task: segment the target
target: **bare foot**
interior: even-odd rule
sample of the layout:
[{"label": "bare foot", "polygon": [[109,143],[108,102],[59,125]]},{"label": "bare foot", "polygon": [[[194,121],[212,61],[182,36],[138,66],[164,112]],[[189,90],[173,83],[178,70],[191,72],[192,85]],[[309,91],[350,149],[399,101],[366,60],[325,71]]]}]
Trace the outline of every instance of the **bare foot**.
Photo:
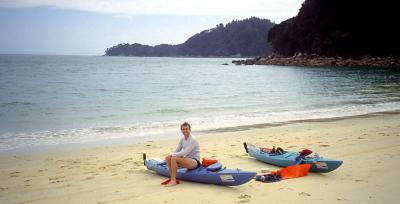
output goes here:
[{"label": "bare foot", "polygon": [[171,179],[168,179],[166,180],[160,184],[165,185],[169,183],[170,183]]},{"label": "bare foot", "polygon": [[169,187],[175,186],[179,184],[180,184],[179,180],[173,181],[172,180],[164,186]]}]

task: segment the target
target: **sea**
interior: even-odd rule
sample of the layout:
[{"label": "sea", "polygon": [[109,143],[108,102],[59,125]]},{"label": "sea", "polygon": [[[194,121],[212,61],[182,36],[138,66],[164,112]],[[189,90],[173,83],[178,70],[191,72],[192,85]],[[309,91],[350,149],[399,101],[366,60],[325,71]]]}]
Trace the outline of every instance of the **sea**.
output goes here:
[{"label": "sea", "polygon": [[262,124],[270,124],[302,120],[333,118],[400,110],[400,69],[390,68],[347,68],[325,67],[265,66],[258,65],[240,66],[231,64],[232,58],[107,57],[103,56],[12,55],[0,55],[0,153],[19,151],[27,152],[44,149],[77,146],[120,144],[182,137],[178,126],[187,120],[192,126],[193,134],[200,135],[220,130],[234,131],[236,127],[256,127]]}]

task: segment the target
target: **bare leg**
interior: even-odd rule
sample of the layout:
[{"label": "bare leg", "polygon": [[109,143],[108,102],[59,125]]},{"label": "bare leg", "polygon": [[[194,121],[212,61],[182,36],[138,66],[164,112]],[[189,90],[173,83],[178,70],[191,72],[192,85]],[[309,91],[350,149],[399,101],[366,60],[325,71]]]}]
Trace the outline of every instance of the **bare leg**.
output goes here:
[{"label": "bare leg", "polygon": [[177,169],[179,166],[184,167],[189,169],[193,169],[196,168],[197,164],[197,163],[194,159],[182,157],[171,157],[170,162],[171,160],[170,167],[170,175],[171,181],[168,186],[172,186],[177,184],[176,175]]},{"label": "bare leg", "polygon": [[182,157],[176,157],[175,159],[178,165],[178,166],[183,167],[189,169],[193,169],[197,167],[197,163],[194,159],[190,158]]},{"label": "bare leg", "polygon": [[165,160],[167,164],[170,175],[171,177],[171,155],[169,155],[165,157]]},{"label": "bare leg", "polygon": [[176,178],[176,172],[178,167],[178,163],[176,162],[176,158],[178,157],[171,157],[171,161],[170,168],[171,166],[170,173],[171,183],[174,184],[176,184],[177,183]]},{"label": "bare leg", "polygon": [[[171,170],[170,166],[171,162],[171,156],[169,155],[165,157],[165,160],[167,164],[170,175],[171,175]],[[166,180],[161,183],[162,185],[166,185],[166,184],[170,183],[171,179],[170,178]]]}]

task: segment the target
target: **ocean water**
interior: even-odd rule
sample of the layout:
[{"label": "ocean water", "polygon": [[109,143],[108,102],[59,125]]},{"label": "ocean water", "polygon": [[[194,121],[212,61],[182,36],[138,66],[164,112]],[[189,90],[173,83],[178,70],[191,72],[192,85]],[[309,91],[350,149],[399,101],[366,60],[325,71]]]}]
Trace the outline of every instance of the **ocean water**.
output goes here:
[{"label": "ocean water", "polygon": [[222,128],[297,120],[338,117],[385,111],[400,111],[400,69],[283,67],[279,66],[223,66],[222,63],[229,63],[233,59],[221,58],[146,58],[124,57],[79,56],[9,55],[0,55],[0,152],[16,149],[25,149],[50,145],[73,144],[123,139],[130,139],[140,141],[166,137],[180,137],[179,124],[188,120],[196,134]]}]

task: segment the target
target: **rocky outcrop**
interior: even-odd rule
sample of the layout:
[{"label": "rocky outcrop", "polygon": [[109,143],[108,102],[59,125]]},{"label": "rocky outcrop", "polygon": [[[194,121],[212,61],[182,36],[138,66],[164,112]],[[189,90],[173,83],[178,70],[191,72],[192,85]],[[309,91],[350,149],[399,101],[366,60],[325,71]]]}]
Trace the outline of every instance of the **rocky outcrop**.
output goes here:
[{"label": "rocky outcrop", "polygon": [[337,0],[305,0],[296,16],[280,23],[274,26],[270,31],[267,40],[273,44],[274,53],[287,56],[292,56],[296,53],[316,53],[321,56],[340,56],[346,58],[359,58],[366,55],[376,57],[387,57],[391,55],[400,53],[400,29],[396,28],[398,24],[398,20],[400,16],[397,10],[396,1],[359,1]]},{"label": "rocky outcrop", "polygon": [[327,67],[396,67],[400,68],[400,56],[379,57],[375,57],[365,56],[357,59],[349,58],[346,59],[341,57],[328,57],[320,56],[316,54],[306,54],[298,53],[293,56],[289,57],[278,55],[273,55],[258,57],[250,59],[242,60],[233,60],[232,63],[239,65],[273,65],[288,66]]}]

